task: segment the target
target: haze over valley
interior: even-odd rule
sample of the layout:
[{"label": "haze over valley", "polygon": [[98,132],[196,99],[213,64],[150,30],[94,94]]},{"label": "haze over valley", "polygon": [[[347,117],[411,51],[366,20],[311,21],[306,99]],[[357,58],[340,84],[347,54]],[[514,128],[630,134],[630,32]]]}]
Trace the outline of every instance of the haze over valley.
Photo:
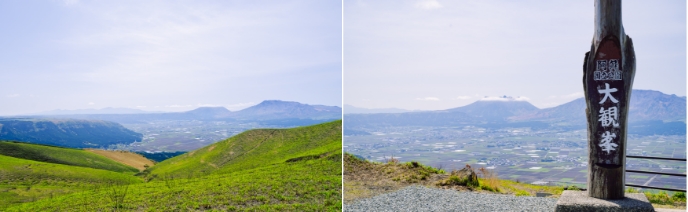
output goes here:
[{"label": "haze over valley", "polygon": [[[551,108],[540,109],[525,101],[518,101],[511,97],[504,96],[489,100],[477,101],[466,106],[444,110],[397,113],[355,114],[344,113],[344,150],[368,160],[383,162],[393,157],[402,161],[417,161],[448,170],[459,169],[468,164],[493,170],[503,179],[509,179],[538,184],[553,184],[584,185],[587,178],[587,137],[584,99],[579,99]],[[634,90],[631,99],[629,117],[627,154],[677,158],[686,158],[686,98],[649,90]],[[656,161],[629,159],[627,168],[640,170],[685,173],[686,167],[684,162]],[[628,183],[685,188],[685,178],[680,177],[640,174],[627,174]]]},{"label": "haze over valley", "polygon": [[[107,113],[112,110],[90,110],[95,113],[85,113],[81,111],[75,111],[76,114],[64,114],[63,110],[59,115],[41,115],[8,117],[0,118],[0,140],[13,140],[44,144],[81,148],[101,148],[142,152],[164,152],[189,151],[194,150],[251,129],[262,128],[287,128],[311,125],[341,119],[341,108],[335,106],[311,105],[295,102],[276,100],[267,100],[256,105],[237,111],[230,111],[223,107],[201,107],[190,111],[169,113]],[[96,130],[103,131],[98,134]]]}]

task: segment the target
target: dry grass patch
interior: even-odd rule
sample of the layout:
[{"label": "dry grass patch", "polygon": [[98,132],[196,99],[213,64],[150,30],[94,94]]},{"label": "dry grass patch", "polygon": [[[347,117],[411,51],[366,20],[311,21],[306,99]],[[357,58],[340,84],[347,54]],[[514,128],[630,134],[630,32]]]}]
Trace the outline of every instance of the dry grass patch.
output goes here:
[{"label": "dry grass patch", "polygon": [[357,157],[347,153],[344,156],[344,203],[350,203],[353,201],[395,191],[399,189],[413,184],[417,184],[431,186],[437,181],[446,176],[442,170],[436,169],[416,162],[400,163],[397,159],[391,158],[385,163],[376,163],[357,158]]},{"label": "dry grass patch", "polygon": [[96,149],[85,149],[85,150],[93,153],[98,154],[118,162],[129,166],[133,167],[142,171],[146,169],[146,167],[150,167],[154,165],[154,162],[138,154],[126,151],[112,151]]},{"label": "dry grass patch", "polygon": [[395,159],[390,159],[385,163],[369,162],[347,153],[344,157],[344,204],[350,204],[356,200],[370,197],[385,193],[389,193],[410,185],[418,185],[463,191],[504,194],[520,196],[534,196],[539,192],[550,193],[552,198],[558,198],[564,189],[562,186],[533,185],[531,184],[498,179],[497,174],[491,170],[484,168],[475,169],[469,165],[464,168],[445,174],[444,171],[414,162],[402,163]]}]

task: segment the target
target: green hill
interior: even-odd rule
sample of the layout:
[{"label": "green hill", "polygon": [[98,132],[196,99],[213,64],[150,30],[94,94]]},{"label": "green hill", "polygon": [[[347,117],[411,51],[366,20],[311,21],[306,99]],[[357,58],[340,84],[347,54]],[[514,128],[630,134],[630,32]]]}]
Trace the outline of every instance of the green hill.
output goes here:
[{"label": "green hill", "polygon": [[287,129],[261,129],[247,131],[220,142],[164,161],[151,168],[151,173],[160,176],[166,175],[185,176],[192,174],[225,173],[279,163],[283,163],[288,160],[297,160],[305,158],[313,158],[329,156],[336,154],[341,154],[341,120],[327,123],[310,126]]},{"label": "green hill", "polygon": [[283,211],[340,211],[342,205],[341,180],[341,120],[312,126],[278,130],[271,129],[251,130],[204,148],[162,162],[145,171],[152,180],[144,183],[111,186],[104,189],[93,189],[17,205],[5,209],[9,211],[110,211],[116,210],[135,211],[196,211],[200,210]]},{"label": "green hill", "polygon": [[83,150],[48,146],[33,144],[14,142],[8,142],[0,141],[0,155],[10,156],[12,157],[44,162],[100,169],[108,170],[118,172],[131,172],[135,173],[140,170],[137,169],[112,160],[103,156]]},{"label": "green hill", "polygon": [[130,130],[115,122],[94,120],[61,119],[49,118],[51,119],[29,118],[0,118],[0,140],[9,140],[51,145],[78,148],[91,148],[106,147],[110,145],[122,143],[128,144],[142,139],[142,134]]},{"label": "green hill", "polygon": [[141,179],[132,175],[104,170],[58,164],[41,162],[0,155],[0,212],[6,207],[14,204],[46,198],[63,194],[71,193],[104,187],[115,184],[119,185],[142,182]]}]

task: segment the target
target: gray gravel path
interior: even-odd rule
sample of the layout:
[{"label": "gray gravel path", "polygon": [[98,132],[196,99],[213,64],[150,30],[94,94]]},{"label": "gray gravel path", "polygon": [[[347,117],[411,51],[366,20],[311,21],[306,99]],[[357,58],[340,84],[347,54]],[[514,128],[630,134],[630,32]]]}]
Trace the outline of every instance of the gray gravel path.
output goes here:
[{"label": "gray gravel path", "polygon": [[394,192],[380,195],[370,198],[357,201],[349,205],[344,205],[344,211],[554,211],[557,199],[552,198],[534,197],[516,197],[512,195],[487,194],[430,188],[419,186],[410,186]]}]

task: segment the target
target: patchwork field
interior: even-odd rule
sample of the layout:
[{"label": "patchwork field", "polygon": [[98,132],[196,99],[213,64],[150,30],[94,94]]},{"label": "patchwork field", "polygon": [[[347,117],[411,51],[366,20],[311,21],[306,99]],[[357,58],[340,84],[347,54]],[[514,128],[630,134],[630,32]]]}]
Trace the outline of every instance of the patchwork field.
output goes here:
[{"label": "patchwork field", "polygon": [[[499,178],[538,184],[551,184],[584,186],[587,181],[587,143],[585,131],[562,131],[532,130],[528,128],[512,128],[495,130],[473,127],[452,128],[448,127],[387,127],[373,130],[369,135],[344,136],[344,150],[372,161],[384,162],[393,157],[403,162],[416,161],[449,171],[461,168],[467,164],[477,167],[484,167],[497,173]],[[637,155],[680,158],[686,158],[686,136],[648,136],[628,135],[627,155]],[[676,173],[686,173],[686,166],[684,162],[672,161],[628,159],[627,169]],[[686,189],[685,178],[679,177],[633,173],[627,175],[627,182],[635,184]]]}]

